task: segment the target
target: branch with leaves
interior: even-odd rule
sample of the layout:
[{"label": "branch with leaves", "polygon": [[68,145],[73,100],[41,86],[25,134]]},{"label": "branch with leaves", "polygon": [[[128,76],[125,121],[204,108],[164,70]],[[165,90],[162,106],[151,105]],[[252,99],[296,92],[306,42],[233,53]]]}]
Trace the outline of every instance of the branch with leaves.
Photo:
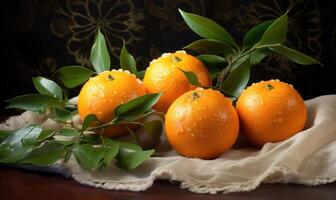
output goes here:
[{"label": "branch with leaves", "polygon": [[[250,29],[245,35],[243,44],[237,44],[231,35],[221,26],[214,21],[205,17],[179,10],[182,17],[191,30],[203,38],[188,45],[183,48],[205,53],[197,56],[210,70],[212,78],[217,81],[214,87],[221,91],[226,95],[235,99],[239,96],[243,89],[247,86],[250,76],[250,67],[262,61],[265,57],[274,53],[278,53],[288,58],[294,62],[303,65],[309,65],[318,64],[322,66],[320,62],[313,58],[288,47],[283,44],[286,38],[288,26],[288,11],[277,19],[264,22]],[[196,85],[195,76],[191,71],[186,75],[191,84]]]},{"label": "branch with leaves", "polygon": [[[130,126],[135,124],[141,127],[148,136],[157,142],[162,131],[162,124],[160,120],[144,121],[143,119],[149,115],[154,114],[153,105],[157,102],[161,95],[160,93],[141,96],[117,107],[114,112],[114,118],[110,121],[106,123],[100,122],[94,114],[88,115],[83,121],[82,125],[76,125],[72,120],[74,116],[78,113],[76,104],[70,102],[65,90],[55,82],[43,77],[34,77],[33,80],[34,85],[39,94],[29,94],[16,97],[8,100],[9,106],[6,108],[13,108],[37,112],[45,116],[44,119],[51,119],[62,125],[62,129],[54,130],[42,129],[40,125],[30,125],[15,131],[2,131],[0,134],[0,163],[9,163],[26,164],[40,166],[46,166],[51,165],[60,159],[66,164],[73,154],[80,166],[86,169],[98,169],[110,166],[114,161],[118,167],[126,169],[134,169],[150,157],[154,153],[153,149],[144,150],[139,144],[138,136],[132,130]],[[63,67],[56,72],[57,76],[67,88],[74,88],[84,83],[93,75],[98,74],[104,71],[110,70],[110,58],[103,33],[98,30],[96,38],[91,50],[90,60],[95,71],[79,66],[69,66]],[[119,141],[97,134],[103,129],[112,126],[123,126],[133,135],[134,143],[128,143]],[[144,73],[137,71],[135,61],[133,57],[128,51],[124,41],[120,56],[120,65],[124,70],[128,70],[138,76]],[[95,126],[88,126],[93,124],[98,124]]]}]

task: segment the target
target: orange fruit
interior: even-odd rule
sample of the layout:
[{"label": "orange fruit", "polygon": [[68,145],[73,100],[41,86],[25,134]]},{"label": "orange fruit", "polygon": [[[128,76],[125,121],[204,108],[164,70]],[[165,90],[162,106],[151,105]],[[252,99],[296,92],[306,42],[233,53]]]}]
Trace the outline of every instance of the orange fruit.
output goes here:
[{"label": "orange fruit", "polygon": [[[114,118],[114,112],[115,108],[121,104],[125,103],[135,98],[146,94],[145,88],[142,82],[133,75],[126,71],[118,70],[114,70],[110,71],[105,71],[98,75],[89,79],[84,85],[81,90],[78,97],[78,110],[81,120],[84,120],[85,117],[90,114],[95,114],[100,121],[105,123],[108,122]],[[127,132],[126,128],[115,126],[117,127],[109,127],[102,131],[105,136],[112,137],[121,135]]]},{"label": "orange fruit", "polygon": [[278,142],[286,139],[301,131],[304,127],[307,116],[307,110],[304,101],[298,92],[293,87],[293,86],[278,80],[271,80],[267,81],[264,81],[254,84],[243,91],[237,101],[236,108],[240,120],[241,132],[251,144],[259,147],[269,142]]},{"label": "orange fruit", "polygon": [[211,78],[209,73],[207,69],[201,61],[195,57],[187,54],[185,51],[177,51],[174,53],[168,53],[162,54],[162,56],[158,58],[153,60],[147,68],[145,74],[144,79],[144,83],[146,88],[149,93],[154,93],[163,92],[163,94],[157,103],[154,107],[157,111],[166,112],[169,107],[173,102],[176,98],[188,91],[197,88],[190,84],[188,80],[180,69],[187,71],[192,71],[197,77],[201,86],[211,86]]},{"label": "orange fruit", "polygon": [[218,91],[210,89],[197,88],[184,94],[177,98],[167,111],[165,118],[165,126],[167,139],[173,148],[180,154],[187,157],[195,157],[205,159],[210,159],[218,157],[231,147],[235,142],[237,138],[239,129],[239,119],[230,99],[227,98]]}]

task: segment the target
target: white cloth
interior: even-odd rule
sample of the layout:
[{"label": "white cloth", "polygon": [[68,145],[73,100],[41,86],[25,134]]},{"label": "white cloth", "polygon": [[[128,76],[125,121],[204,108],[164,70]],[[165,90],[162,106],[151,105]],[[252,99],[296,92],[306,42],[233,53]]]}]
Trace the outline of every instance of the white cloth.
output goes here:
[{"label": "white cloth", "polygon": [[[187,188],[191,191],[199,193],[208,193],[249,191],[254,189],[262,183],[294,183],[308,185],[317,185],[336,181],[336,95],[320,96],[305,102],[308,108],[308,118],[305,130],[285,141],[277,143],[271,143],[264,145],[262,149],[249,148],[245,147],[236,148],[228,151],[218,158],[213,160],[206,160],[185,158],[178,155],[173,150],[163,152],[164,157],[152,157],[135,170],[126,171],[113,166],[103,171],[86,171],[81,169],[73,158],[69,163],[65,165],[59,162],[56,166],[69,172],[74,179],[80,183],[97,187],[108,189],[139,191],[144,190],[150,187],[155,179],[161,179],[179,181],[181,182],[181,188]],[[0,126],[0,129],[17,129],[29,123],[38,122],[38,117],[30,112],[26,112],[17,117],[12,117]],[[50,128],[50,123],[45,125]]]}]

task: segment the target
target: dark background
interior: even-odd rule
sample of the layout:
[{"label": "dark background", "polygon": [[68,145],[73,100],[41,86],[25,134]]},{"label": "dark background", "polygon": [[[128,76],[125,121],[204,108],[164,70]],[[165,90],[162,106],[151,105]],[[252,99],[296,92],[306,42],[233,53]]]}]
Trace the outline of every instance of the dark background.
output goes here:
[{"label": "dark background", "polygon": [[[257,66],[253,67],[251,82],[276,78],[293,84],[306,99],[325,94],[331,94],[336,93],[336,72],[334,64],[336,60],[336,23],[335,19],[336,7],[336,1],[296,0],[135,0],[83,0],[62,1],[52,0],[5,0],[0,2],[0,42],[1,80],[2,93],[0,114],[5,115],[12,114],[13,110],[2,109],[6,106],[5,100],[18,95],[35,92],[31,76],[44,76],[57,81],[53,73],[60,67],[68,65],[80,65],[90,68],[89,55],[97,27],[105,34],[112,59],[112,68],[118,68],[118,57],[122,43],[122,37],[126,40],[129,51],[136,57],[138,67],[145,68],[151,59],[155,58],[165,52],[178,50],[199,37],[188,29],[176,9],[181,8],[187,11],[196,13],[213,19],[225,27],[238,41],[242,41],[243,33],[255,25],[266,20],[276,18],[281,15],[289,8],[289,31],[286,45],[319,59],[325,67],[313,66],[299,66],[278,55],[272,55]],[[79,92],[77,87],[72,93]]]}]

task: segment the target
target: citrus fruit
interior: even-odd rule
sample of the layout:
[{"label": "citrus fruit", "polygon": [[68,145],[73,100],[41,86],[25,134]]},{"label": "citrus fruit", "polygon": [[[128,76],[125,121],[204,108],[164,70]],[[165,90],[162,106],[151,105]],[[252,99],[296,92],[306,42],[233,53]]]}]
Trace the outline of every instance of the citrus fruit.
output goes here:
[{"label": "citrus fruit", "polygon": [[210,159],[218,157],[232,146],[235,142],[237,138],[239,129],[239,122],[237,114],[232,104],[231,100],[225,97],[218,91],[210,89],[204,89],[198,88],[184,94],[177,98],[167,111],[165,118],[165,126],[167,139],[173,148],[180,154],[187,157],[195,157],[205,159]]},{"label": "citrus fruit", "polygon": [[[117,70],[110,71],[106,71],[96,76],[91,78],[85,83],[80,92],[78,98],[78,110],[81,120],[84,120],[85,117],[90,114],[95,114],[100,121],[105,123],[108,122],[114,118],[114,112],[115,108],[121,104],[125,103],[135,98],[146,94],[145,88],[142,82],[133,75],[127,71]],[[118,136],[123,134],[128,131],[122,127],[110,127],[103,130],[103,134],[109,137]]]},{"label": "citrus fruit", "polygon": [[238,98],[236,106],[237,111],[240,121],[241,131],[250,143],[256,146],[261,146],[268,142],[278,142],[286,139],[301,131],[304,127],[306,121],[307,113],[306,107],[302,98],[298,92],[293,87],[293,86],[278,80],[271,80],[267,81],[262,81],[251,86],[244,90],[239,98]]},{"label": "citrus fruit", "polygon": [[157,111],[166,112],[169,107],[176,98],[188,91],[197,88],[190,84],[187,78],[180,69],[193,72],[196,75],[201,86],[211,86],[211,79],[209,73],[207,69],[202,62],[195,57],[186,53],[185,51],[177,51],[174,53],[168,53],[162,54],[162,56],[158,58],[153,60],[147,68],[145,74],[144,79],[144,83],[146,88],[149,93],[153,93],[164,92],[160,99],[154,107]]}]

